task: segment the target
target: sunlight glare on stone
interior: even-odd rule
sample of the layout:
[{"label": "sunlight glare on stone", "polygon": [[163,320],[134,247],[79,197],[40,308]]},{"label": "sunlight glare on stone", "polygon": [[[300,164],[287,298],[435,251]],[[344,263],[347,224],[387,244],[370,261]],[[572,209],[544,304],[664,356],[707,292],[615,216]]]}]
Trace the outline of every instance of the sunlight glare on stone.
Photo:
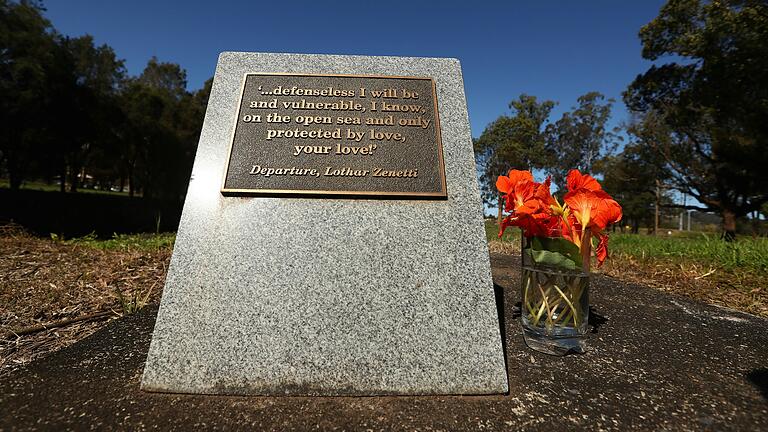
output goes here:
[{"label": "sunlight glare on stone", "polygon": [[221,182],[221,169],[216,163],[204,162],[196,164],[193,170],[186,199],[192,205],[196,207],[211,207],[216,206],[221,196],[220,192]]}]

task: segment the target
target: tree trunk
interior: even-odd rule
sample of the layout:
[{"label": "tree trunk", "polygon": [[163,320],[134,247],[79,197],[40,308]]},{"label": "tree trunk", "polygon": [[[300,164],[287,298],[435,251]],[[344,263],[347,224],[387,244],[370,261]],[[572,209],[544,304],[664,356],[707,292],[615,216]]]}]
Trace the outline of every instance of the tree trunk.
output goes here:
[{"label": "tree trunk", "polygon": [[79,184],[79,179],[80,167],[72,164],[70,166],[70,192],[77,192]]},{"label": "tree trunk", "polygon": [[19,190],[23,180],[22,170],[19,163],[18,158],[15,158],[13,154],[6,156],[7,168],[9,176],[9,183],[10,189],[15,191]]},{"label": "tree trunk", "polygon": [[60,190],[61,194],[66,192],[66,187],[67,167],[65,162],[61,167],[60,176]]},{"label": "tree trunk", "polygon": [[9,170],[9,181],[10,189],[15,191],[19,190],[22,183],[22,177],[15,172]]},{"label": "tree trunk", "polygon": [[129,193],[129,197],[133,197],[134,195],[134,188],[135,184],[134,173],[134,169],[133,164],[129,164],[128,166],[127,173],[127,185]]},{"label": "tree trunk", "polygon": [[660,215],[659,210],[661,198],[661,191],[660,182],[657,178],[656,183],[656,193],[655,208],[654,231],[654,235],[658,235],[659,227],[659,223]]},{"label": "tree trunk", "polygon": [[501,225],[503,218],[503,214],[504,200],[501,194],[499,194],[498,203],[498,211],[497,222],[499,226]]},{"label": "tree trunk", "polygon": [[726,241],[731,241],[735,240],[736,236],[736,223],[737,215],[733,211],[725,209],[722,213],[723,223],[723,231],[722,238]]}]

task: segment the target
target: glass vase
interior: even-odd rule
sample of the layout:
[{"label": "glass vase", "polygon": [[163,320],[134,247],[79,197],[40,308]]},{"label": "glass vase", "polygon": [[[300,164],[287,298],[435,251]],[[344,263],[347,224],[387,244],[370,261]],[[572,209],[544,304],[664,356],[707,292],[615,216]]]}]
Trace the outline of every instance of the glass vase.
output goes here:
[{"label": "glass vase", "polygon": [[523,258],[522,274],[521,318],[525,342],[530,348],[548,354],[560,356],[570,353],[583,353],[586,349],[585,336],[587,332],[589,316],[589,273],[582,270],[571,270],[534,265]]}]

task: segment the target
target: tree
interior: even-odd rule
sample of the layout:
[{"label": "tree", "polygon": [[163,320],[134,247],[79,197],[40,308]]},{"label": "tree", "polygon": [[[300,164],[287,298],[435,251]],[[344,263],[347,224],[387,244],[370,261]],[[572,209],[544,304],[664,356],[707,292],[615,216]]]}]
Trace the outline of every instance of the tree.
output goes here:
[{"label": "tree", "polygon": [[550,162],[549,166],[554,181],[562,191],[565,187],[566,174],[572,169],[578,169],[584,173],[594,173],[593,166],[600,158],[610,153],[615,147],[615,140],[620,139],[613,132],[606,129],[606,124],[610,117],[613,100],[607,99],[599,92],[590,92],[577,98],[578,106],[572,108],[572,111],[563,113],[561,118],[547,129],[548,138],[546,148],[550,156]]},{"label": "tree", "polygon": [[694,197],[708,208],[722,214],[724,235],[727,240],[735,238],[737,218],[759,209],[768,199],[768,153],[763,148],[768,142],[768,46],[768,2],[757,0],[728,0],[705,2],[698,0],[671,0],[661,8],[660,15],[640,30],[640,38],[643,45],[642,56],[650,61],[673,55],[678,61],[652,67],[634,80],[624,94],[624,100],[632,111],[648,114],[648,118],[664,128],[666,134],[658,141],[647,141],[663,158],[663,167],[669,171],[675,188]]},{"label": "tree", "polygon": [[42,14],[42,4],[32,0],[0,0],[0,135],[0,173],[9,177],[11,189],[19,189],[26,179],[41,178],[50,182],[59,176],[62,191],[76,192],[86,177],[106,188],[119,181],[121,191],[128,182],[131,194],[140,189],[147,198],[183,200],[211,86],[211,80],[199,91],[191,93],[186,90],[186,73],[179,65],[161,62],[153,57],[139,77],[127,79],[124,63],[108,45],[97,46],[90,35],[73,38],[58,35]]},{"label": "tree", "polygon": [[121,162],[122,170],[129,179],[131,195],[136,189],[141,189],[144,197],[149,198],[179,200],[183,199],[190,174],[210,88],[210,80],[203,89],[193,95],[186,91],[186,72],[176,64],[158,62],[157,58],[152,58],[143,72],[139,77],[128,82],[121,96],[126,121],[122,133],[124,152]]},{"label": "tree", "polygon": [[46,138],[49,101],[48,92],[51,82],[51,72],[57,69],[56,60],[57,48],[54,32],[49,21],[41,15],[42,7],[38,2],[26,0],[16,3],[5,0],[0,0],[0,96],[0,162],[4,163],[8,172],[11,189],[18,190],[22,183],[30,174],[31,168],[39,161],[37,156],[41,153],[38,144]]},{"label": "tree", "polygon": [[[107,45],[95,46],[92,36],[86,35],[78,38],[61,38],[60,44],[68,55],[69,72],[70,76],[67,82],[71,82],[72,89],[67,98],[62,98],[59,105],[66,108],[61,110],[59,126],[57,140],[63,148],[64,162],[69,171],[70,191],[76,192],[80,181],[84,179],[89,156],[94,152],[103,155],[109,154],[116,142],[115,124],[119,116],[117,101],[117,93],[122,85],[126,75],[124,60],[118,59],[113,49]],[[62,174],[62,190],[64,178]]]},{"label": "tree", "polygon": [[[641,119],[636,119],[626,128],[631,140],[622,150],[619,154],[608,156],[599,161],[597,169],[604,175],[603,186],[622,206],[623,212],[623,225],[630,225],[633,233],[638,233],[640,225],[644,225],[649,228],[654,228],[654,206],[658,204],[668,205],[672,202],[667,188],[659,189],[660,183],[664,183],[669,179],[665,170],[659,168],[660,155],[645,143],[649,139],[653,139],[653,129],[648,129],[649,124]],[[657,204],[657,193],[661,194],[661,202]]]},{"label": "tree", "polygon": [[510,168],[525,169],[540,168],[546,164],[545,141],[545,128],[551,111],[556,104],[550,100],[539,102],[535,96],[521,94],[517,99],[510,102],[509,107],[512,111],[511,115],[502,115],[488,126],[474,143],[480,174],[481,192],[485,203],[489,204],[498,203],[501,210],[500,197],[495,187],[496,180],[499,175],[505,175]]},{"label": "tree", "polygon": [[159,62],[157,58],[153,56],[138,79],[139,82],[149,87],[162,92],[167,96],[172,98],[179,99],[186,95],[186,88],[187,84],[186,71],[176,64],[170,63]]}]

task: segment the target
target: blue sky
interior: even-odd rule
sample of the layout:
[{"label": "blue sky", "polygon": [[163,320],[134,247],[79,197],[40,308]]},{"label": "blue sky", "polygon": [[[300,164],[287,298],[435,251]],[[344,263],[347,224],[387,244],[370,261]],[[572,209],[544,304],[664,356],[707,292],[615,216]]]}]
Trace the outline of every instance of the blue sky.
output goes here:
[{"label": "blue sky", "polygon": [[421,2],[393,0],[388,2],[344,1],[143,1],[50,0],[45,3],[47,16],[61,33],[72,36],[92,34],[97,42],[111,45],[126,62],[130,74],[139,74],[150,57],[179,64],[188,71],[188,88],[197,89],[213,74],[218,54],[222,51],[241,51],[454,57],[461,59],[473,135],[478,137],[487,124],[508,110],[508,102],[523,92],[559,102],[552,120],[575,104],[578,95],[595,90],[617,100],[612,123],[617,124],[627,117],[620,94],[633,78],[647,69],[651,63],[641,59],[638,29],[657,15],[663,2],[656,0],[630,2],[602,0],[582,1],[459,1]]}]

